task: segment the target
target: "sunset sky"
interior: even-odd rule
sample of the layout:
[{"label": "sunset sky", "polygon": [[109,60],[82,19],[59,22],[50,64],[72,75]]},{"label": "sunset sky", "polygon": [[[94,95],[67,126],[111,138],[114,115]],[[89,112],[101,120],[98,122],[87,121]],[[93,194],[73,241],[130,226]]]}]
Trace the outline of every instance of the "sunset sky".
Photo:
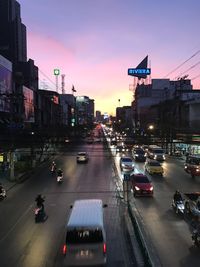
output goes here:
[{"label": "sunset sky", "polygon": [[[21,6],[21,14],[22,22],[27,26],[27,38],[28,58],[32,58],[39,68],[40,88],[44,89],[55,90],[55,78],[53,74],[53,68],[60,68],[61,74],[65,74],[65,85],[66,93],[71,93],[72,84],[75,88],[77,96],[85,95],[95,100],[95,109],[115,115],[115,109],[119,104],[118,99],[120,99],[120,106],[130,105],[134,95],[129,89],[129,85],[133,82],[133,78],[127,75],[127,69],[138,65],[143,58],[148,55],[152,73],[151,78],[166,78],[168,73],[172,72],[167,78],[174,79],[188,74],[195,89],[200,89],[200,36],[199,32],[200,20],[200,0],[173,0],[169,1],[155,0],[71,0],[18,0]],[[191,57],[182,67],[172,73],[175,68]]]}]

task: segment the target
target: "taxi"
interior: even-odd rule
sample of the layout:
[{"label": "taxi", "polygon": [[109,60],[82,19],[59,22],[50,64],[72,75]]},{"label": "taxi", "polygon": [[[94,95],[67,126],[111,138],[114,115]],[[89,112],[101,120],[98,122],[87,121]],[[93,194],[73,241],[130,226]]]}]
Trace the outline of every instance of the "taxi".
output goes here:
[{"label": "taxi", "polygon": [[145,166],[145,170],[150,174],[158,174],[163,175],[164,171],[163,167],[161,165],[158,161],[149,159],[149,160],[146,161]]}]

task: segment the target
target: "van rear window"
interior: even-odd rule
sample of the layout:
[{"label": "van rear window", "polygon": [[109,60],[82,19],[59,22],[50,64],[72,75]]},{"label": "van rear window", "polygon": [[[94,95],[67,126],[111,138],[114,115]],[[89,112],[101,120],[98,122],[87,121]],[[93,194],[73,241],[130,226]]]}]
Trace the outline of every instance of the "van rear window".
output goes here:
[{"label": "van rear window", "polygon": [[81,230],[74,229],[74,230],[67,231],[66,238],[66,243],[72,244],[89,243],[94,243],[103,242],[103,235],[101,230],[99,229],[98,229],[90,230],[92,229],[86,230],[87,229]]}]

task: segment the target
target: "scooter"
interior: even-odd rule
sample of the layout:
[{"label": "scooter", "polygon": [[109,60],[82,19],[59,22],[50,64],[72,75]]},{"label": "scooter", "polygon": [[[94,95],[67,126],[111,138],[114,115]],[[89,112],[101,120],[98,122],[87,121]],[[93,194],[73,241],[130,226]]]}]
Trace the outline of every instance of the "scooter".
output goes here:
[{"label": "scooter", "polygon": [[2,189],[2,192],[0,194],[0,200],[2,200],[6,198],[6,190],[4,189]]},{"label": "scooter", "polygon": [[57,183],[59,184],[63,182],[63,175],[58,175],[57,178]]},{"label": "scooter", "polygon": [[34,211],[35,215],[35,223],[42,222],[44,222],[48,217],[45,212],[46,211],[42,210],[42,207],[36,207]]},{"label": "scooter", "polygon": [[174,201],[174,198],[172,202],[172,207],[176,213],[183,216],[184,214],[185,206],[184,205],[184,201],[182,200],[178,201]]}]

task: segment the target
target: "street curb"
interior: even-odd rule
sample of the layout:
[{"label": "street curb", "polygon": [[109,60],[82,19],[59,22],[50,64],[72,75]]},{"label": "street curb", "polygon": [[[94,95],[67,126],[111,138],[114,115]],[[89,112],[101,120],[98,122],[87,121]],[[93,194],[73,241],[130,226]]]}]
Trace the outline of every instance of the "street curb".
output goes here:
[{"label": "street curb", "polygon": [[131,244],[131,247],[134,253],[135,259],[137,263],[137,267],[144,267],[145,265],[144,259],[142,254],[141,249],[137,240],[137,239],[133,225],[130,217],[128,213],[128,216],[125,216],[125,224],[127,229],[128,237],[129,235],[129,240]]}]

